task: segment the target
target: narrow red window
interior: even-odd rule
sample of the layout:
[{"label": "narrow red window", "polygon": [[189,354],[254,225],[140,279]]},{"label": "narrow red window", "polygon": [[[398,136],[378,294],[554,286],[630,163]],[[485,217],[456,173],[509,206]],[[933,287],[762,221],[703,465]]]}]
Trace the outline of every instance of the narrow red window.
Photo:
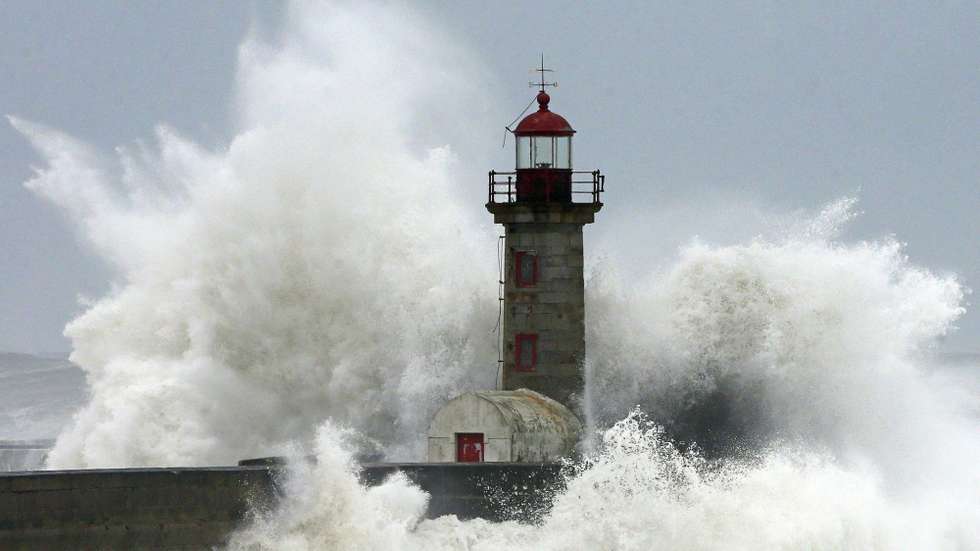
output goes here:
[{"label": "narrow red window", "polygon": [[517,287],[531,287],[537,284],[539,272],[538,257],[534,252],[524,251],[517,251],[515,254],[515,267],[516,283]]},{"label": "narrow red window", "polygon": [[457,462],[483,462],[484,458],[484,433],[456,433],[457,455]]},{"label": "narrow red window", "polygon": [[534,334],[517,334],[515,337],[515,369],[519,371],[534,371],[537,361],[537,347],[538,335]]}]

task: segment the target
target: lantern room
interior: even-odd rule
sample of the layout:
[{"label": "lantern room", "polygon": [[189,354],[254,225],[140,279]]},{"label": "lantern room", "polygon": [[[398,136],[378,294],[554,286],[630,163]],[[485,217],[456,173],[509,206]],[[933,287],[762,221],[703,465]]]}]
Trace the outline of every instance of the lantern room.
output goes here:
[{"label": "lantern room", "polygon": [[572,202],[572,138],[575,131],[565,118],[549,110],[550,96],[542,89],[537,95],[538,111],[522,119],[513,132],[516,138],[516,193],[518,202]]},{"label": "lantern room", "polygon": [[572,136],[575,132],[565,118],[549,110],[550,96],[541,90],[537,95],[539,110],[523,119],[514,131],[517,144],[516,168],[520,170],[529,169],[555,169],[572,170],[572,156],[571,144]]}]

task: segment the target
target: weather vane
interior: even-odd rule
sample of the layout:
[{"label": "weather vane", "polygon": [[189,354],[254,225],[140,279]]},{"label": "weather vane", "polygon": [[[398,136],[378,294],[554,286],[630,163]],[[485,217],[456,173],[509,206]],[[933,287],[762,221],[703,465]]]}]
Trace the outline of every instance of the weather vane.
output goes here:
[{"label": "weather vane", "polygon": [[546,82],[545,77],[545,73],[554,72],[553,69],[546,68],[544,64],[543,52],[541,55],[540,67],[538,68],[532,69],[532,72],[540,72],[540,82],[529,82],[529,87],[539,86],[542,92],[548,86],[558,87],[558,82]]}]

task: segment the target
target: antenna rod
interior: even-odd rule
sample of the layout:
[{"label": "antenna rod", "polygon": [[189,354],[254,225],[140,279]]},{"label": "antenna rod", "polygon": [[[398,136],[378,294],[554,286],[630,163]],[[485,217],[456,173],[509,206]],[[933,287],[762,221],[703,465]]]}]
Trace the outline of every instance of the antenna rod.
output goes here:
[{"label": "antenna rod", "polygon": [[545,72],[544,60],[543,51],[540,57],[541,63],[540,67],[541,85],[541,91],[545,91],[545,82],[544,78]]},{"label": "antenna rod", "polygon": [[553,69],[546,68],[544,64],[544,56],[542,52],[540,59],[540,67],[538,68],[532,69],[532,71],[540,73],[540,82],[530,82],[528,83],[530,87],[539,87],[542,92],[549,86],[557,87],[558,83],[556,82],[547,82],[545,79],[545,72],[554,72]]}]

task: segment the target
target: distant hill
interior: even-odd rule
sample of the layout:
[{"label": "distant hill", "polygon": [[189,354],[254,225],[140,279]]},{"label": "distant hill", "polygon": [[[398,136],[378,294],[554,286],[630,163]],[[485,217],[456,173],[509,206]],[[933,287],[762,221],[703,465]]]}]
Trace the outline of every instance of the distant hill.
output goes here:
[{"label": "distant hill", "polygon": [[87,400],[88,390],[83,371],[67,360],[45,358],[24,354],[0,352],[0,440],[31,440],[50,439],[56,437],[71,417]]}]

